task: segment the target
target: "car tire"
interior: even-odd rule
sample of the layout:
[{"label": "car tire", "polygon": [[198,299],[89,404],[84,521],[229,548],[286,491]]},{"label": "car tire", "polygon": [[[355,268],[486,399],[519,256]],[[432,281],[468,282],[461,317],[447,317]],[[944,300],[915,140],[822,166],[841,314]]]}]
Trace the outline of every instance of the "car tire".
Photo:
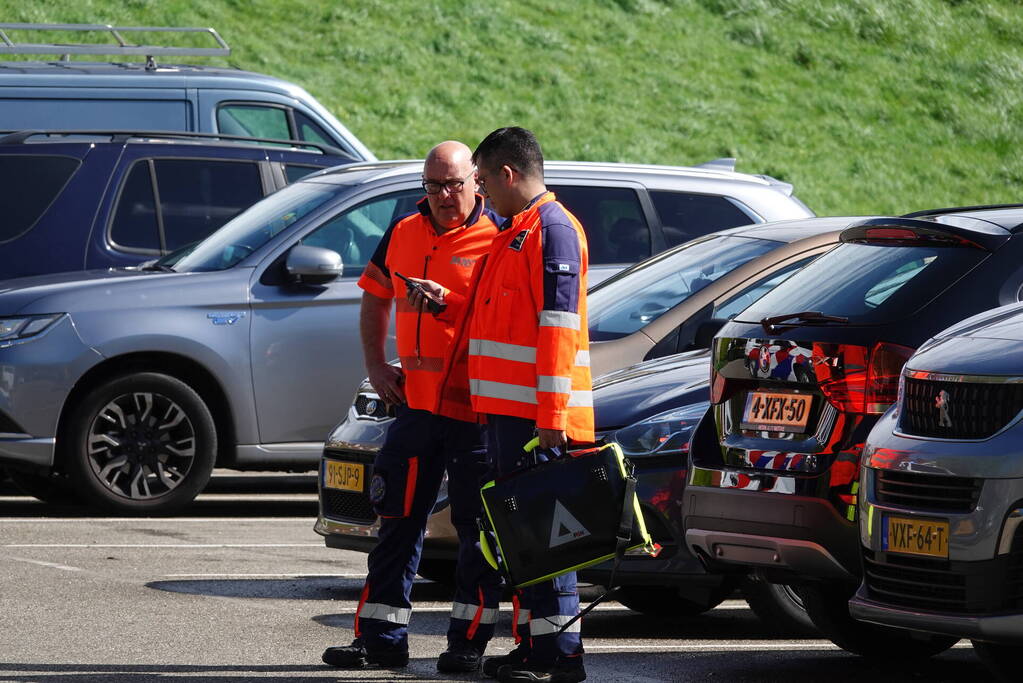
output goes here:
[{"label": "car tire", "polygon": [[669,586],[643,585],[621,585],[612,597],[631,610],[645,615],[665,618],[688,617],[696,616],[714,608],[734,592],[735,583],[727,578],[718,587],[709,587],[708,592],[698,599],[693,599],[693,594],[688,592],[684,595],[676,588]]},{"label": "car tire", "polygon": [[849,612],[848,603],[855,590],[846,584],[819,583],[801,586],[799,591],[809,617],[822,634],[842,649],[867,658],[892,662],[908,662],[929,658],[950,648],[958,642],[958,638],[885,627],[853,619]]},{"label": "car tire", "polygon": [[455,581],[456,563],[454,560],[432,559],[434,558],[426,559],[421,559],[417,571],[417,575],[425,579],[447,586],[455,586]]},{"label": "car tire", "polygon": [[770,583],[757,576],[751,576],[743,581],[741,588],[745,598],[751,609],[758,618],[770,627],[772,631],[795,636],[818,635],[818,631],[807,613],[801,596],[793,586]]},{"label": "car tire", "polygon": [[997,681],[1004,683],[1018,681],[1020,666],[1018,646],[999,644],[974,640],[972,642],[974,650],[982,662]]},{"label": "car tire", "polygon": [[67,433],[67,469],[73,484],[87,502],[110,510],[148,514],[165,514],[175,512],[188,505],[209,481],[217,454],[217,434],[211,413],[199,394],[182,381],[164,374],[144,372],[116,377],[94,388],[78,402],[70,416]]},{"label": "car tire", "polygon": [[53,475],[34,474],[17,471],[10,471],[8,475],[15,486],[24,493],[47,503],[57,505],[72,505],[81,503],[79,498],[75,495],[75,491],[66,478]]}]

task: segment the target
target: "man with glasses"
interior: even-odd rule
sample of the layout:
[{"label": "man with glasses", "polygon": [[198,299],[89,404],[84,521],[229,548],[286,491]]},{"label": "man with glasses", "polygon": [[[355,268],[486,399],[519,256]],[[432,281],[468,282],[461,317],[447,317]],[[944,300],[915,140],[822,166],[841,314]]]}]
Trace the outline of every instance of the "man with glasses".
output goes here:
[{"label": "man with glasses", "polygon": [[[445,357],[454,335],[452,324],[410,305],[405,277],[429,278],[447,293],[466,294],[475,262],[491,248],[497,216],[483,207],[483,198],[476,193],[475,169],[468,146],[450,140],[433,148],[425,160],[423,174],[424,197],[418,204],[418,211],[395,221],[386,232],[358,284],[364,291],[359,322],[370,383],[382,399],[395,407],[396,417],[374,462],[368,495],[380,520],[377,544],[368,555],[368,571],[354,623],[355,638],[351,645],[327,648],[322,658],[326,664],[356,669],[371,664],[389,667],[405,666],[408,661],[407,625],[411,614],[410,593],[421,555],[425,527],[446,469],[452,521],[459,535],[455,598],[447,634],[448,648],[438,657],[437,668],[446,672],[468,672],[477,670],[497,618],[501,579],[479,553],[476,519],[482,513],[479,489],[486,465],[478,426],[466,392],[461,409],[434,415]],[[393,299],[396,310],[396,338],[401,367],[388,364],[384,347]]]}]

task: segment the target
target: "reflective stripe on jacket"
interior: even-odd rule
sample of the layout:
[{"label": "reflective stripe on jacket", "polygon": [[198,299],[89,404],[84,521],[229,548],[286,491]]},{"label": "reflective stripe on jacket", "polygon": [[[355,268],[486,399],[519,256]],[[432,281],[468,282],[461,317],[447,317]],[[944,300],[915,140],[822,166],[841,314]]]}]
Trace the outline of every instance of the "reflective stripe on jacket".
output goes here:
[{"label": "reflective stripe on jacket", "polygon": [[[475,412],[515,416],[535,421],[538,428],[565,430],[571,440],[587,442],[593,440],[592,388],[589,362],[586,305],[587,244],[585,234],[576,218],[555,200],[553,193],[547,192],[502,226],[485,260],[478,266],[459,326],[457,350],[447,368],[438,409],[444,415],[450,410],[445,397],[461,388],[463,371]],[[462,300],[451,297],[452,306]]]},{"label": "reflective stripe on jacket", "polygon": [[[409,407],[417,409],[434,410],[445,360],[454,334],[453,325],[445,319],[417,311],[407,304],[406,285],[395,273],[411,277],[434,280],[452,292],[463,294],[467,291],[475,262],[488,250],[497,230],[490,211],[483,209],[483,198],[477,195],[475,208],[464,226],[438,234],[431,221],[428,200],[424,197],[417,205],[420,211],[399,219],[389,227],[358,283],[363,290],[382,299],[395,299],[395,324],[397,349],[405,376],[404,390]],[[476,421],[466,394],[463,408],[458,414],[448,416],[469,421]]]}]

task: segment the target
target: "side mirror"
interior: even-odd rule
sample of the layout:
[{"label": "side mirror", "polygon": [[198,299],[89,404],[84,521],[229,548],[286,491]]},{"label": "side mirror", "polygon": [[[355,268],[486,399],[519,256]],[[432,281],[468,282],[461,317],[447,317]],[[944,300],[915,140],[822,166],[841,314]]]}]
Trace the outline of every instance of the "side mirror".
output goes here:
[{"label": "side mirror", "polygon": [[314,285],[321,285],[329,283],[342,275],[343,267],[341,256],[333,250],[317,247],[302,245],[297,245],[289,251],[285,264],[285,268],[290,280],[295,283]]}]

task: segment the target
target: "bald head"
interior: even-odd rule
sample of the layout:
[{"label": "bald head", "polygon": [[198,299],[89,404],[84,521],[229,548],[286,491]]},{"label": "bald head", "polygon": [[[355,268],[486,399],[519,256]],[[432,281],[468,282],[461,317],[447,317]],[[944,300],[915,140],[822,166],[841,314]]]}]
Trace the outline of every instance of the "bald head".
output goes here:
[{"label": "bald head", "polygon": [[[427,195],[431,211],[431,217],[435,227],[441,231],[461,226],[466,222],[475,207],[476,199],[476,184],[471,150],[464,143],[449,140],[441,143],[430,150],[424,163],[423,180],[427,183],[440,185],[440,190],[436,193]],[[461,189],[456,192],[449,191],[447,185],[462,183]]]}]

